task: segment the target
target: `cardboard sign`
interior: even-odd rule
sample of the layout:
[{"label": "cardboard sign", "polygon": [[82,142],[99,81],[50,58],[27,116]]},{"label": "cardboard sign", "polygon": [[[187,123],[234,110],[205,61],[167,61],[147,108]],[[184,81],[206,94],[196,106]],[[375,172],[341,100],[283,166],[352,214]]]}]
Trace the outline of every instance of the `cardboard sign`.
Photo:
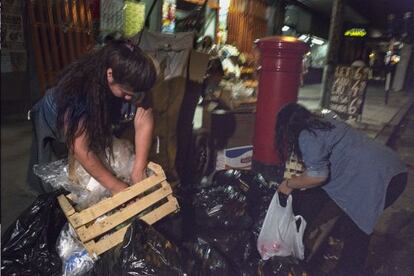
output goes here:
[{"label": "cardboard sign", "polygon": [[335,77],[331,92],[330,103],[330,109],[336,112],[341,117],[344,119],[355,119],[362,113],[362,109],[369,72],[369,68],[365,67],[360,67],[338,66],[335,71]]}]

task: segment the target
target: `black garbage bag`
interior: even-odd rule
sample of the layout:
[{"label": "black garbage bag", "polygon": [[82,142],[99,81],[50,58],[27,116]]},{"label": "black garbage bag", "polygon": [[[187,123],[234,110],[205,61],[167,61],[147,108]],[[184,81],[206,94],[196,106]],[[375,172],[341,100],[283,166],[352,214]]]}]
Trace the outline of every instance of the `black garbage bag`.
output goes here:
[{"label": "black garbage bag", "polygon": [[184,243],[184,247],[187,251],[188,256],[186,266],[189,273],[188,275],[202,276],[209,275],[230,275],[240,275],[239,270],[236,264],[232,261],[231,257],[224,254],[213,245],[201,237],[197,237],[193,241]]},{"label": "black garbage bag", "polygon": [[250,176],[251,172],[252,171],[244,171],[232,169],[228,170],[225,170],[216,172],[213,177],[212,184],[213,182],[212,186],[218,186],[231,185],[239,188],[241,191],[246,192],[249,190],[249,182],[251,181],[244,181],[246,177]]},{"label": "black garbage bag", "polygon": [[202,233],[198,233],[198,237],[207,242],[224,255],[229,257],[238,268],[245,260],[246,245],[249,241],[251,233],[245,230],[237,231],[228,231],[218,230],[214,231],[208,230]]},{"label": "black garbage bag", "polygon": [[184,275],[183,258],[179,248],[168,240],[151,226],[138,219],[134,219],[127,231],[124,237],[122,244],[102,255],[88,275],[142,275]]},{"label": "black garbage bag", "polygon": [[222,185],[224,186],[211,187],[203,189],[194,196],[193,200],[193,204],[195,219],[195,223],[199,228],[226,229],[228,230],[233,229],[248,229],[252,223],[252,220],[246,211],[246,197],[240,189],[231,185]]},{"label": "black garbage bag", "polygon": [[25,210],[11,226],[7,229],[2,237],[2,245],[1,274],[6,275],[61,275],[61,268],[62,264],[59,256],[56,251],[56,241],[61,230],[66,222],[66,218],[60,208],[56,198],[59,193],[51,193],[40,195],[29,208]]},{"label": "black garbage bag", "polygon": [[250,170],[241,170],[229,169],[231,170],[219,171],[214,175],[213,180],[213,185],[211,186],[218,187],[226,186],[230,185],[239,189],[246,197],[247,211],[252,218],[256,218],[258,214],[260,214],[267,209],[273,196],[276,191],[276,187],[270,187],[269,185],[262,175],[254,172]]}]

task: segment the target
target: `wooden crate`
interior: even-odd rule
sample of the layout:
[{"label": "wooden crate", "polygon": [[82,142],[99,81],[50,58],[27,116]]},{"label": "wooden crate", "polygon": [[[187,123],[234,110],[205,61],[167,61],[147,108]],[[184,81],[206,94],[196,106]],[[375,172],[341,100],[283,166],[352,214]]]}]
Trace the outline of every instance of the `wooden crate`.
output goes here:
[{"label": "wooden crate", "polygon": [[[172,190],[161,167],[155,163],[149,162],[148,167],[154,174],[140,182],[109,198],[105,199],[94,205],[77,213],[70,201],[70,196],[60,195],[58,201],[66,217],[75,230],[79,238],[92,258],[96,257],[122,242],[129,224],[121,226],[119,226],[135,216],[139,216],[144,221],[149,224],[153,224],[164,217],[179,210],[179,206],[177,200],[172,194]],[[116,227],[121,228],[108,233]]]},{"label": "wooden crate", "polygon": [[296,175],[300,175],[304,170],[304,168],[302,164],[298,161],[296,157],[292,155],[286,162],[285,165],[284,175],[284,179],[290,179],[294,176]]}]

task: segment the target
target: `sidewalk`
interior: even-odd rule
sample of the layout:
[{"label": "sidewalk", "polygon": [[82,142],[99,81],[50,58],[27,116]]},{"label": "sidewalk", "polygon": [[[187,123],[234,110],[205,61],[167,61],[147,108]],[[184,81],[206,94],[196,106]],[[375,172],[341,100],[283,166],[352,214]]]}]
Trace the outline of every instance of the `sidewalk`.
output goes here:
[{"label": "sidewalk", "polygon": [[[399,124],[414,102],[414,93],[409,94],[404,92],[390,92],[389,99],[387,106],[384,101],[385,95],[383,86],[368,84],[366,98],[361,121],[352,123],[354,127],[364,132],[369,136],[378,141],[384,144],[387,144],[395,128]],[[299,90],[298,102],[308,108],[312,110],[320,108],[321,88],[321,84],[314,84],[312,85],[306,85]]]}]

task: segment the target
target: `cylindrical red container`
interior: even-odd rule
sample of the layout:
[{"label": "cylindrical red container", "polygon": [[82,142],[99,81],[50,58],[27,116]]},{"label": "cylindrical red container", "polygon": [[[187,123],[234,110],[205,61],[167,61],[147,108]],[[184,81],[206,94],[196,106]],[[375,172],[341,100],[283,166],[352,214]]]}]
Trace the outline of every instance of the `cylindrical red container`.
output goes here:
[{"label": "cylindrical red container", "polygon": [[260,54],[259,81],[254,140],[253,157],[254,162],[258,162],[266,166],[279,165],[280,162],[275,149],[275,125],[277,112],[286,104],[292,102],[296,102],[300,83],[300,76],[302,68],[302,60],[303,56],[309,49],[307,45],[303,42],[294,37],[279,36],[273,37],[266,37],[255,42]]}]

